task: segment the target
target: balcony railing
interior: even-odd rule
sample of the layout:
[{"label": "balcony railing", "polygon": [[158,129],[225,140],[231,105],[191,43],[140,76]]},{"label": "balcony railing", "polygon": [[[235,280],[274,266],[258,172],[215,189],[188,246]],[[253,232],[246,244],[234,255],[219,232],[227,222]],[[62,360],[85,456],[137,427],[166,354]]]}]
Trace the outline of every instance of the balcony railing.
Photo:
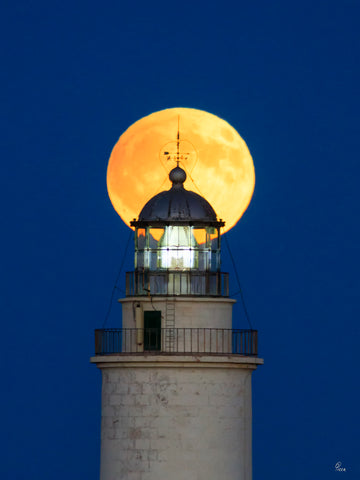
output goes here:
[{"label": "balcony railing", "polygon": [[166,296],[182,295],[187,296],[221,296],[225,297],[229,296],[229,288],[228,273],[220,272],[204,272],[191,270],[189,271],[158,271],[142,271],[126,272],[126,296],[133,296],[157,295]]},{"label": "balcony railing", "polygon": [[220,355],[224,354],[250,356],[257,356],[258,352],[257,339],[257,330],[224,329],[212,328],[168,328],[160,329],[156,328],[140,329],[101,329],[95,330],[95,355],[128,354],[168,354],[181,355],[188,354],[197,355],[201,354],[212,355]]}]

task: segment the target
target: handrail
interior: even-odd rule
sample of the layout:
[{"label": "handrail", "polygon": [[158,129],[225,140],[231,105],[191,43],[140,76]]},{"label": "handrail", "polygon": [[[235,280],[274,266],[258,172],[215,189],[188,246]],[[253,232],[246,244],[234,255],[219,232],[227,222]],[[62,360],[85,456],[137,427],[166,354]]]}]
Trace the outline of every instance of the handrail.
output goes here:
[{"label": "handrail", "polygon": [[127,328],[121,329],[115,328],[95,329],[95,355],[127,354],[172,354],[176,355],[191,354],[221,355],[225,354],[249,356],[257,356],[258,352],[257,337],[257,330],[209,328],[149,328],[145,329]]}]

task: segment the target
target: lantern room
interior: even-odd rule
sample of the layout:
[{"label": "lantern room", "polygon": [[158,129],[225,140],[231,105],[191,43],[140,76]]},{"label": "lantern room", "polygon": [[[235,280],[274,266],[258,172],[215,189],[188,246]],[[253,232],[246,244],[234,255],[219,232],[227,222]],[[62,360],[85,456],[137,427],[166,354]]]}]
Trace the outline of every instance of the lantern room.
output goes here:
[{"label": "lantern room", "polygon": [[135,229],[135,259],[133,272],[127,272],[126,281],[126,296],[162,295],[209,296],[228,296],[228,274],[220,271],[221,262],[220,253],[220,229],[225,224],[222,220],[218,220],[215,212],[207,200],[194,192],[186,190],[183,185],[186,179],[186,172],[178,165],[169,173],[169,178],[172,183],[171,189],[155,195],[143,208],[139,215],[138,220],[134,219],[131,224]]}]

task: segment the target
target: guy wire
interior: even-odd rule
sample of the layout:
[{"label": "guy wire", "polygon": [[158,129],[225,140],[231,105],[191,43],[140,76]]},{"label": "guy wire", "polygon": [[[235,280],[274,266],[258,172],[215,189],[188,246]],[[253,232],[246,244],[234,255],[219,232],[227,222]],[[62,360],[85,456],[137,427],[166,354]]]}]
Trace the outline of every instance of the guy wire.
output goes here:
[{"label": "guy wire", "polygon": [[[242,290],[240,281],[238,273],[236,266],[230,247],[228,240],[226,236],[224,236],[225,241],[230,255],[231,260],[235,273],[239,289],[239,291],[235,293],[240,295],[240,296],[245,316],[249,324],[251,329],[252,329],[252,325],[250,319],[246,306],[244,296]],[[199,188],[191,176],[190,173],[187,172],[190,178],[195,186],[198,190],[201,196],[203,196],[203,195]]]},{"label": "guy wire", "polygon": [[238,273],[236,266],[230,247],[228,240],[226,236],[224,236],[225,241],[230,255],[231,260],[235,273],[239,289],[240,296],[244,312],[251,329],[253,329],[248,312],[246,306],[244,296],[242,290],[240,281]]},{"label": "guy wire", "polygon": [[113,288],[106,316],[105,317],[102,328],[104,328],[107,321],[110,315],[112,307],[113,301],[114,296],[117,289],[117,284],[119,280],[120,275],[123,268],[128,248],[130,240],[133,234],[132,230],[130,232],[126,245],[123,256],[117,276]]},{"label": "guy wire", "polygon": [[[235,273],[239,289],[239,291],[235,293],[240,295],[240,296],[245,316],[248,322],[251,329],[253,329],[248,312],[246,306],[244,296],[242,290],[240,281],[238,273],[236,266],[230,247],[228,240],[226,236],[224,236],[225,241],[230,255],[231,260]],[[189,176],[195,186],[198,190],[201,196],[203,196],[203,195],[199,188],[189,173],[188,174]]]}]

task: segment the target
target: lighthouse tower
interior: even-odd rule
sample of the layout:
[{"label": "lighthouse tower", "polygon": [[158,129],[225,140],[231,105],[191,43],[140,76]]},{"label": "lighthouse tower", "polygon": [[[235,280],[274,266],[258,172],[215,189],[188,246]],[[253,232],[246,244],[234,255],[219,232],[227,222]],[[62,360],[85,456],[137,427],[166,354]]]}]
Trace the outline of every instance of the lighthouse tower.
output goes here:
[{"label": "lighthouse tower", "polygon": [[252,431],[251,374],[263,361],[257,357],[257,331],[232,329],[232,308],[235,300],[229,298],[229,275],[220,271],[220,229],[225,223],[218,219],[211,205],[201,196],[184,188],[187,173],[178,165],[170,173],[172,188],[153,197],[144,207],[132,225],[135,229],[135,270],[126,274],[126,298],[120,300],[123,314],[122,328],[95,330],[95,355],[91,360],[102,371],[101,467],[100,480],[252,480]]}]

